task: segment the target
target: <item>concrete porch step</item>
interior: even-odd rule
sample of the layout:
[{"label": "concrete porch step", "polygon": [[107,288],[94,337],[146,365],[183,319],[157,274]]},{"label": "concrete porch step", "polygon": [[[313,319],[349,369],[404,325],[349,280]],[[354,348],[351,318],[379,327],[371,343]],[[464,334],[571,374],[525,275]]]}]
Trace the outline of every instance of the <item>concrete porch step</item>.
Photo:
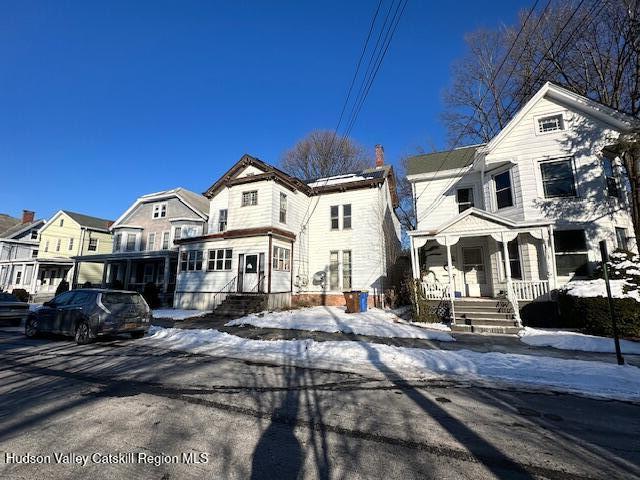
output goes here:
[{"label": "concrete porch step", "polygon": [[476,325],[483,326],[481,325],[492,326],[517,326],[516,321],[512,318],[507,319],[493,318],[462,318],[456,317],[456,324],[463,325]]},{"label": "concrete porch step", "polygon": [[455,318],[469,318],[480,319],[485,318],[489,319],[493,318],[500,319],[506,319],[510,320],[513,319],[513,312],[500,312],[495,310],[489,311],[474,312],[470,311],[466,312],[462,312],[456,309],[455,312]]},{"label": "concrete porch step", "polygon": [[520,330],[520,328],[516,326],[505,326],[483,325],[457,325],[451,325],[451,330],[454,332],[479,333],[507,334],[517,334]]}]

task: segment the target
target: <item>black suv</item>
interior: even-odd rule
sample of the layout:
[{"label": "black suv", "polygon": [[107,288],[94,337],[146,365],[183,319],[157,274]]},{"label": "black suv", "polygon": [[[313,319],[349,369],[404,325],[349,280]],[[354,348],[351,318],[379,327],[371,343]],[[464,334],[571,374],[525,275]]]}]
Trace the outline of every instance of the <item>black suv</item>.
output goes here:
[{"label": "black suv", "polygon": [[133,338],[141,338],[148,331],[152,318],[151,310],[142,296],[136,292],[102,289],[77,289],[60,294],[36,310],[29,313],[25,323],[25,335],[32,338],[41,332],[48,332],[73,336],[78,344],[86,344],[94,340],[97,336],[120,333],[130,333]]}]

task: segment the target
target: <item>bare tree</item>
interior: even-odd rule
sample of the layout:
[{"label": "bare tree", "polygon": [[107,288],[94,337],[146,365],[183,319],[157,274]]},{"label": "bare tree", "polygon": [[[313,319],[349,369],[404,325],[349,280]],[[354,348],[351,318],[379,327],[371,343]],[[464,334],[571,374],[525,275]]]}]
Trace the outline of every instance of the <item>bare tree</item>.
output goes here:
[{"label": "bare tree", "polygon": [[284,153],[281,160],[281,167],[290,174],[302,179],[311,179],[336,175],[357,171],[372,166],[373,162],[366,149],[351,139],[337,136],[331,131],[319,130],[312,132],[298,142],[289,150]]}]

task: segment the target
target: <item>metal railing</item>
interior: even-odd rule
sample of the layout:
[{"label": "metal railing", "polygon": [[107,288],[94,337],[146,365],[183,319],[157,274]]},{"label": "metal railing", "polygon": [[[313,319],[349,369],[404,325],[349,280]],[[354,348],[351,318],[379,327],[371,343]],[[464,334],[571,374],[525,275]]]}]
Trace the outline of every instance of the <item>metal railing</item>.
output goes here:
[{"label": "metal railing", "polygon": [[214,294],[212,304],[212,308],[214,309],[218,307],[225,300],[229,293],[234,293],[237,289],[237,274],[224,286],[218,291]]}]

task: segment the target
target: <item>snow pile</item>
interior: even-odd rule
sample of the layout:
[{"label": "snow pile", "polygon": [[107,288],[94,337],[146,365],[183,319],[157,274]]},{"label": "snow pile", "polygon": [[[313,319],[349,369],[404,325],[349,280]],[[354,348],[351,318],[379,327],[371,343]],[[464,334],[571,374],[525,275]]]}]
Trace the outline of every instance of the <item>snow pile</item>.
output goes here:
[{"label": "snow pile", "polygon": [[[581,334],[573,332],[561,331],[542,330],[526,327],[519,332],[520,340],[524,343],[533,346],[547,346],[564,350],[573,350],[591,352],[615,353],[614,339],[610,338]],[[622,353],[627,354],[635,354],[640,355],[640,343],[625,340],[621,340],[620,343]]]},{"label": "snow pile", "polygon": [[[595,279],[593,280],[576,280],[568,282],[563,289],[568,295],[579,297],[607,297],[606,288],[604,279]],[[632,295],[624,293],[624,288],[626,284],[626,280],[610,280],[611,291],[614,298],[621,298],[632,297]]]},{"label": "snow pile", "polygon": [[343,175],[339,175],[330,177],[322,178],[317,179],[312,182],[307,185],[313,188],[352,182],[362,181],[368,179],[362,176],[353,174],[347,174]]},{"label": "snow pile", "polygon": [[154,318],[163,318],[177,320],[182,320],[190,318],[199,317],[205,315],[210,312],[198,310],[169,309],[153,309],[152,312]]},{"label": "snow pile", "polygon": [[346,333],[382,337],[416,338],[451,342],[455,339],[448,334],[441,331],[432,331],[412,326],[403,321],[391,312],[375,308],[371,308],[366,312],[347,314],[344,308],[324,306],[293,310],[254,314],[228,322],[225,326],[235,326],[250,325],[263,328],[272,328]]},{"label": "snow pile", "polygon": [[481,353],[464,350],[450,351],[418,349],[348,341],[336,342],[316,342],[312,340],[286,340],[266,341],[245,339],[214,330],[187,330],[152,327],[150,335],[141,341],[154,347],[249,360],[321,368],[331,368],[344,371],[374,373],[386,375],[392,372],[408,378],[434,378],[450,376],[467,380],[524,386],[530,388],[541,388],[599,397],[640,401],[640,369],[632,366],[620,366],[608,363],[500,353]]}]

